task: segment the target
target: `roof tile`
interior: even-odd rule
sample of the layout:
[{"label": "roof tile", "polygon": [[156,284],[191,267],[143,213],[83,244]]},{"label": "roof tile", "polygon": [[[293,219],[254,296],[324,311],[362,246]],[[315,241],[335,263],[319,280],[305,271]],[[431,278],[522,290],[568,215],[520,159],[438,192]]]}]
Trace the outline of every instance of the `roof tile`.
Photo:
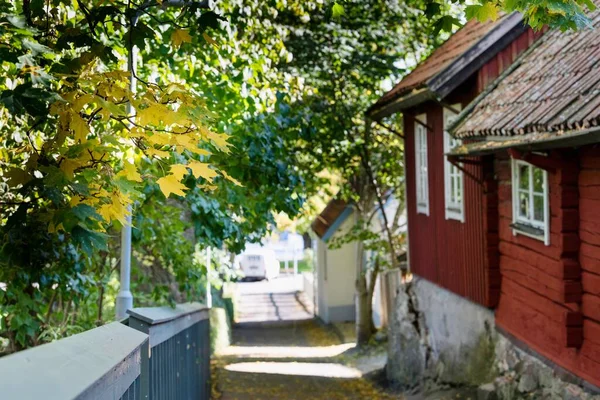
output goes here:
[{"label": "roof tile", "polygon": [[478,41],[500,23],[506,16],[505,15],[495,21],[489,21],[482,23],[475,20],[469,21],[426,59],[415,68],[412,72],[407,75],[389,91],[381,97],[375,105],[378,106],[386,104],[414,89],[421,86],[436,75],[441,72],[453,61],[464,53]]},{"label": "roof tile", "polygon": [[492,135],[520,135],[533,132],[555,132],[563,130],[587,127],[600,124],[600,40],[598,40],[598,29],[600,25],[600,9],[591,14],[594,29],[586,29],[574,32],[549,31],[519,62],[517,68],[501,80],[493,90],[480,100],[474,109],[458,127],[454,133],[459,137],[465,138]]}]

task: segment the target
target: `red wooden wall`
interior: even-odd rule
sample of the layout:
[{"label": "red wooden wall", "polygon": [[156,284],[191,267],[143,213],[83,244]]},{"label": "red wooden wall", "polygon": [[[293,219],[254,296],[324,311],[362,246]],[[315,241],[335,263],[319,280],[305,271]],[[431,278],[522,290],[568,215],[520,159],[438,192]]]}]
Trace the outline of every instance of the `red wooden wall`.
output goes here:
[{"label": "red wooden wall", "polygon": [[[432,130],[428,134],[429,197],[430,205],[429,216],[416,213],[415,161],[414,152],[414,118],[405,117],[406,171],[407,197],[409,226],[409,248],[410,266],[413,273],[477,303],[490,307],[496,304],[499,291],[499,276],[497,266],[497,244],[488,242],[487,230],[496,231],[495,220],[487,221],[488,212],[495,216],[495,193],[488,195],[484,194],[483,186],[465,175],[464,179],[465,213],[465,222],[445,219],[444,165],[445,158],[443,148],[443,108],[435,103],[428,103],[416,113],[427,113],[427,124]],[[465,166],[466,170],[481,181],[486,177],[485,171],[492,172],[492,164],[485,159],[483,164]],[[494,192],[493,182],[488,183]]]},{"label": "red wooden wall", "polygon": [[595,385],[600,385],[600,213],[600,150],[596,148],[586,148],[577,153],[573,151],[555,152],[550,155],[560,165],[556,171],[549,173],[551,229],[550,246],[545,246],[543,242],[522,236],[514,236],[510,225],[512,218],[510,163],[507,156],[497,158],[496,171],[499,182],[499,196],[500,268],[502,276],[502,286],[500,300],[496,315],[496,324],[521,340],[539,353]]},{"label": "red wooden wall", "polygon": [[[428,103],[405,114],[404,131],[406,135],[406,175],[409,228],[409,253],[412,272],[453,292],[488,307],[496,307],[500,293],[500,279],[498,241],[497,183],[493,178],[493,158],[476,158],[480,165],[465,165],[466,170],[481,182],[464,175],[465,201],[465,223],[453,220],[445,220],[444,202],[443,109],[439,104]],[[490,60],[471,78],[453,92],[446,101],[451,104],[461,103],[464,107],[492,82],[524,51],[540,36],[529,29]],[[416,213],[414,157],[414,119],[409,116],[427,113],[427,123],[432,130],[428,137],[430,216]]]},{"label": "red wooden wall", "polygon": [[544,32],[535,32],[529,28],[528,30],[517,38],[508,46],[497,54],[479,70],[477,80],[477,86],[478,92],[483,91],[487,85],[491,83],[516,60],[518,56],[528,49],[531,44],[541,36]]}]

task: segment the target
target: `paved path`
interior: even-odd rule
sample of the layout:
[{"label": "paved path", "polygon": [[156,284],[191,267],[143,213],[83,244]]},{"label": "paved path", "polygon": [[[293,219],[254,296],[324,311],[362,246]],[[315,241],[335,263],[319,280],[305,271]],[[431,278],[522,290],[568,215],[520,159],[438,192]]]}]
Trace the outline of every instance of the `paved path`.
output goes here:
[{"label": "paved path", "polygon": [[245,283],[239,284],[238,324],[234,327],[232,346],[224,351],[217,360],[213,370],[215,385],[213,397],[225,400],[290,400],[385,399],[401,398],[388,395],[362,377],[362,371],[350,362],[347,355],[354,347],[352,343],[344,343],[343,336],[336,330],[322,326],[312,318],[312,309],[304,295],[298,292],[302,281],[291,277],[282,277],[271,282]]}]

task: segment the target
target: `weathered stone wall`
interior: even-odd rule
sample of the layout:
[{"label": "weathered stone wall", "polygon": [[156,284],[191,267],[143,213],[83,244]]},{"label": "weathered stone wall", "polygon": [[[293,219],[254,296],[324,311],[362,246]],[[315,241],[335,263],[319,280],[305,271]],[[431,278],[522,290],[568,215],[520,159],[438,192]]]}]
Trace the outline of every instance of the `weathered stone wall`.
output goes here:
[{"label": "weathered stone wall", "polygon": [[411,282],[400,287],[389,331],[389,353],[388,376],[397,386],[409,388],[421,385],[424,381],[455,384],[478,385],[488,381],[495,375],[494,364],[494,350],[495,336],[493,312],[467,300],[423,279],[416,278]]},{"label": "weathered stone wall", "polygon": [[388,329],[388,342],[389,346],[387,372],[389,381],[397,387],[408,390],[417,388],[424,391],[434,390],[441,387],[462,385],[479,386],[479,400],[508,400],[528,398],[543,399],[600,400],[594,393],[598,390],[565,371],[537,358],[535,353],[523,351],[513,341],[496,330],[493,311],[480,306],[423,279],[416,278],[411,282],[400,286]]}]

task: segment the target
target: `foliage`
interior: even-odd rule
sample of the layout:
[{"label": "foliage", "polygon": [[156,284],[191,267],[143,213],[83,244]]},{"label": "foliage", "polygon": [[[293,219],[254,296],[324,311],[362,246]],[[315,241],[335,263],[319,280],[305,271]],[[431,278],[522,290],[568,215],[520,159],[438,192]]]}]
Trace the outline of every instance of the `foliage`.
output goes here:
[{"label": "foliage", "polygon": [[[523,13],[526,23],[536,30],[541,30],[545,25],[563,30],[588,28],[592,27],[591,20],[586,14],[597,9],[594,0],[477,0],[473,1],[463,0],[452,0],[448,1],[436,0],[427,0],[424,12],[431,19],[434,32],[438,33],[441,31],[452,32],[454,28],[462,25],[461,19],[457,17],[456,11],[460,8],[468,20],[475,19],[482,21],[497,19],[502,12],[509,13],[516,11]],[[332,14],[339,18],[345,15],[344,5],[334,1],[332,8]]]},{"label": "foliage", "polygon": [[[185,194],[189,189],[182,181],[195,188],[211,189],[215,179],[228,179],[209,166],[210,153],[228,152],[227,135],[214,133],[207,126],[210,115],[201,96],[176,80],[165,82],[124,72],[128,54],[135,44],[146,62],[180,52],[187,42],[211,39],[205,32],[217,17],[214,13],[202,12],[197,3],[174,10],[168,2],[118,3],[105,4],[101,1],[34,1],[28,2],[0,1],[0,55],[3,78],[0,82],[0,146],[1,236],[0,281],[8,283],[2,294],[2,332],[8,332],[14,345],[25,346],[60,335],[54,328],[69,325],[73,308],[97,295],[99,299],[98,317],[102,315],[102,287],[112,278],[115,265],[110,242],[136,202],[144,199],[143,188],[153,181],[165,196]],[[83,313],[96,313],[87,302]],[[159,41],[160,52],[149,45]]]}]

